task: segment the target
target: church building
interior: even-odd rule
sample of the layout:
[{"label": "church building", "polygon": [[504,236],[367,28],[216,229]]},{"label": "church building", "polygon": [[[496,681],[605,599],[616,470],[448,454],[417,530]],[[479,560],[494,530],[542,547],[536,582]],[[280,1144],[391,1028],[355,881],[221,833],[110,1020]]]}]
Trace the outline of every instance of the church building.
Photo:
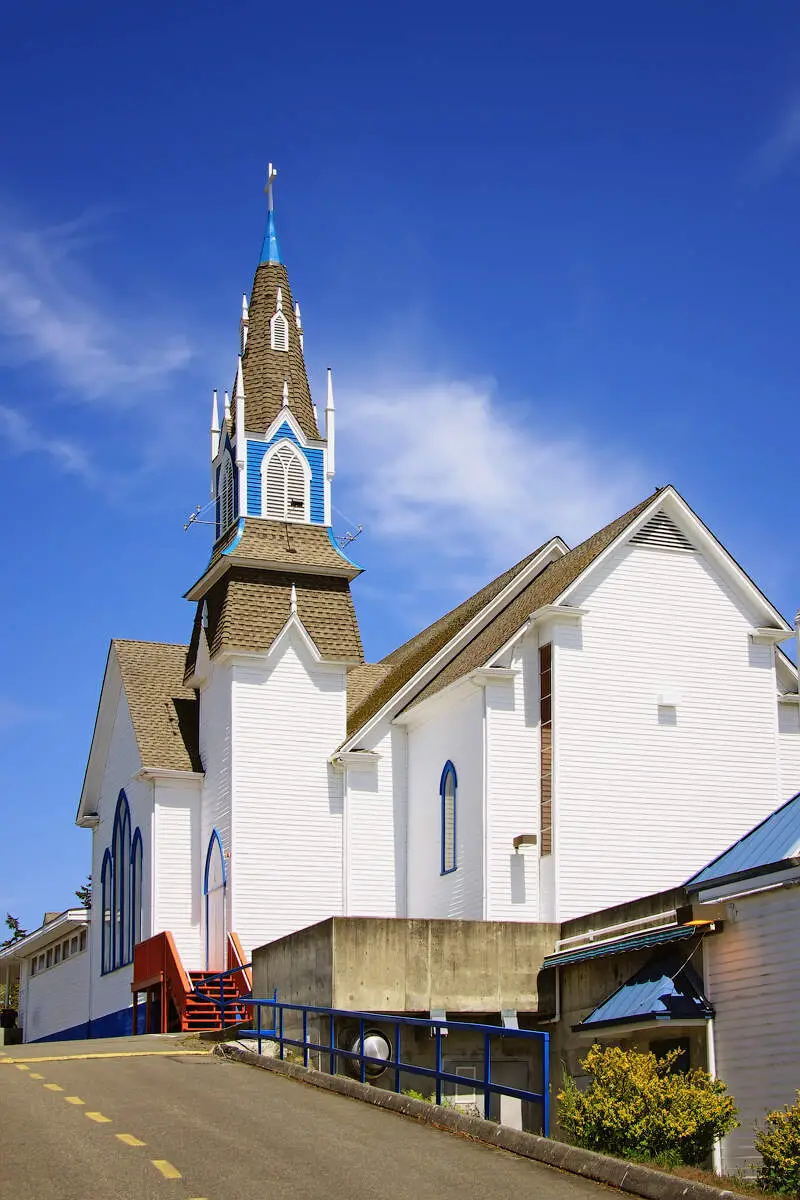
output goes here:
[{"label": "church building", "polygon": [[210,557],[186,590],[188,645],[112,640],[76,819],[92,839],[93,905],[89,915],[73,909],[0,956],[0,970],[20,969],[20,1020],[27,1040],[130,1032],[136,962],[147,960],[146,943],[174,957],[176,977],[189,980],[250,958],[253,949],[334,915],[554,923],[678,885],[800,789],[800,708],[796,668],[781,648],[794,631],[673,486],[662,486],[572,549],[558,534],[378,662],[365,662],[356,612],[360,569],[332,533],[331,497],[336,481],[336,416],[330,371],[320,425],[305,369],[302,323],[278,240],[270,174],[266,234],[250,294],[243,302],[233,391],[211,409],[210,470],[215,528]]}]

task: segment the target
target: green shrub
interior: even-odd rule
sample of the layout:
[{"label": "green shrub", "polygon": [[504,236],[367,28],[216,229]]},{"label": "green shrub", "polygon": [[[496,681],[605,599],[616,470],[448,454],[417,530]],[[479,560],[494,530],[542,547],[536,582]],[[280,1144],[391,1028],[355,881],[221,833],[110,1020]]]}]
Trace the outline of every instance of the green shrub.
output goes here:
[{"label": "green shrub", "polygon": [[758,1174],[759,1187],[774,1192],[800,1196],[800,1090],[795,1104],[767,1113],[765,1121],[765,1128],[756,1130],[755,1147],[763,1159]]},{"label": "green shrub", "polygon": [[714,1141],[737,1126],[735,1105],[724,1084],[699,1068],[682,1074],[672,1070],[681,1052],[673,1049],[663,1057],[594,1044],[581,1064],[592,1080],[584,1092],[568,1076],[559,1097],[559,1122],[566,1136],[577,1145],[608,1154],[671,1165],[701,1163],[711,1151]]}]

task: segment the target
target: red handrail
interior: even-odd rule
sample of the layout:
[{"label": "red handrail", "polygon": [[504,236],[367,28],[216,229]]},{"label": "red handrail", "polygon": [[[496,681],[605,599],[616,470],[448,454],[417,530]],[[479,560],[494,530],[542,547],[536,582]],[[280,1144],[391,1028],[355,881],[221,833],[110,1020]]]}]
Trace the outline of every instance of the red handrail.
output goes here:
[{"label": "red handrail", "polygon": [[238,934],[229,931],[227,939],[227,969],[243,968],[230,977],[234,980],[238,996],[244,996],[250,995],[252,991],[252,974],[247,962]]}]

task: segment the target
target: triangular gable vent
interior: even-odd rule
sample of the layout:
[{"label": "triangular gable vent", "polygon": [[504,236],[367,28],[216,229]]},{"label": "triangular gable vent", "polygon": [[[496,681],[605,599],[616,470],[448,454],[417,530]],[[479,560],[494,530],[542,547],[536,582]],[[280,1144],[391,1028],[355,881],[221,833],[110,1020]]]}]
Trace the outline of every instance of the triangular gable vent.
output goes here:
[{"label": "triangular gable vent", "polygon": [[631,537],[630,542],[635,544],[652,546],[663,549],[692,551],[696,549],[683,532],[665,512],[659,511],[652,517]]}]

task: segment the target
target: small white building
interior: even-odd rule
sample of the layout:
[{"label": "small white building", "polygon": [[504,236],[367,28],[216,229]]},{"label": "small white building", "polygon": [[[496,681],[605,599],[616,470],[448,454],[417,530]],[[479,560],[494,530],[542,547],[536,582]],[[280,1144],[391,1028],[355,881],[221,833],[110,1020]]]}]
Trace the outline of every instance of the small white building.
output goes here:
[{"label": "small white building", "polygon": [[87,993],[60,1027],[106,1034],[130,1029],[134,947],[165,934],[137,975],[142,984],[168,953],[176,981],[250,955],[252,948],[334,915],[554,922],[628,900],[686,878],[800,787],[800,732],[796,669],[780,648],[793,630],[673,487],[661,487],[572,550],[557,535],[376,664],[365,662],[350,586],[360,573],[331,533],[331,493],[335,472],[335,410],[330,376],[321,431],[305,371],[302,325],[280,252],[271,201],[264,248],[240,322],[241,343],[232,397],[211,412],[211,481],[216,527],[209,563],[186,593],[195,610],[189,645],[112,642],[76,821],[92,833],[91,975]]},{"label": "small white building", "polygon": [[704,944],[706,992],[715,1009],[714,1032],[717,1072],[735,1099],[741,1125],[722,1142],[722,1165],[724,1172],[749,1172],[758,1160],[753,1141],[755,1122],[763,1123],[765,1112],[796,1102],[800,1080],[800,1033],[798,1027],[800,984],[800,947],[795,933],[800,923],[800,795],[796,795],[689,881],[687,891],[702,904],[719,904],[724,914],[722,932]]}]

